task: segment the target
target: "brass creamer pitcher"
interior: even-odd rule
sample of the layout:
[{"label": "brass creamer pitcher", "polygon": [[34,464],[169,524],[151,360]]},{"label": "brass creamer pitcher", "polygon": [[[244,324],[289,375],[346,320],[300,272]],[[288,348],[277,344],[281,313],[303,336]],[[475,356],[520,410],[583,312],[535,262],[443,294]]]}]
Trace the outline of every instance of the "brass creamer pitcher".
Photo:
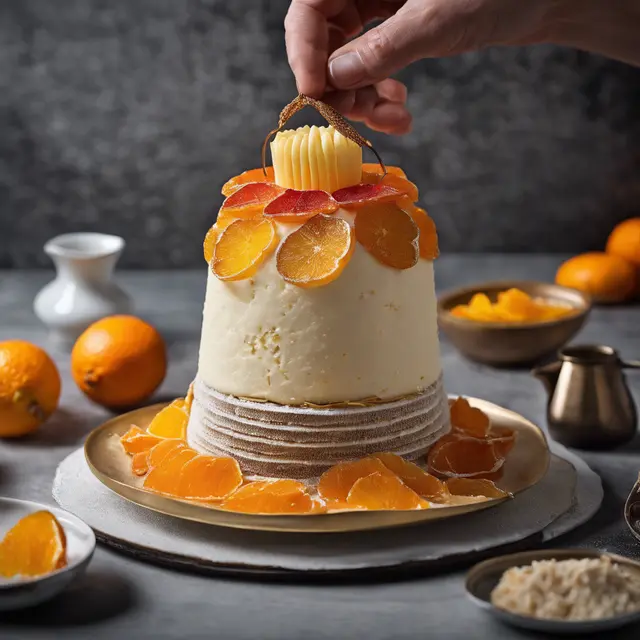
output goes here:
[{"label": "brass creamer pitcher", "polygon": [[635,436],[637,420],[636,409],[623,372],[623,368],[640,368],[640,362],[623,362],[615,350],[606,346],[586,345],[567,347],[559,352],[559,361],[535,369],[531,372],[544,383],[548,391],[547,417],[549,430],[552,437],[565,445],[587,449],[600,449],[611,448],[624,444]]}]

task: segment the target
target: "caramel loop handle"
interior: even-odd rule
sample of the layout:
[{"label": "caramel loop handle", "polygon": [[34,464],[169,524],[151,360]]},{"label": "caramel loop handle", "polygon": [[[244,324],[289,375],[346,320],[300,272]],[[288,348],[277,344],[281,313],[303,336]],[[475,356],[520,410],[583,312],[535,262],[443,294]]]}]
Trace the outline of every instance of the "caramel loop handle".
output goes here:
[{"label": "caramel loop handle", "polygon": [[371,143],[366,139],[331,106],[318,100],[300,93],[296,98],[283,108],[279,116],[278,127],[270,132],[264,140],[262,148],[262,166],[265,176],[267,175],[266,164],[266,154],[267,146],[273,136],[280,131],[291,117],[306,106],[310,106],[320,113],[330,125],[345,137],[362,147],[366,147],[374,153],[383,172],[380,180],[383,180],[387,173],[386,167],[380,156]]}]

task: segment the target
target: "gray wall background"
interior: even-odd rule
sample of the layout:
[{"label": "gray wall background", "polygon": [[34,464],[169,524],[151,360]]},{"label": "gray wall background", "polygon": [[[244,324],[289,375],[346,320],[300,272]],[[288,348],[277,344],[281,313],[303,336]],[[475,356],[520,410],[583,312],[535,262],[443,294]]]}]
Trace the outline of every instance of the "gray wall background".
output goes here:
[{"label": "gray wall background", "polygon": [[[220,187],[229,176],[258,165],[261,140],[275,122],[280,108],[296,94],[285,56],[282,24],[288,0],[3,0],[0,4],[0,268],[49,265],[40,248],[49,237],[66,231],[97,230],[123,235],[128,244],[122,264],[132,267],[201,266],[201,240],[221,202]],[[580,52],[544,46],[524,49],[492,50],[451,59],[422,61],[400,75],[410,90],[410,105],[415,117],[414,133],[403,138],[369,135],[388,163],[402,165],[421,189],[421,198],[437,222],[443,251],[575,251],[599,248],[615,221],[640,213],[640,70]],[[293,124],[318,121],[306,110]]]}]

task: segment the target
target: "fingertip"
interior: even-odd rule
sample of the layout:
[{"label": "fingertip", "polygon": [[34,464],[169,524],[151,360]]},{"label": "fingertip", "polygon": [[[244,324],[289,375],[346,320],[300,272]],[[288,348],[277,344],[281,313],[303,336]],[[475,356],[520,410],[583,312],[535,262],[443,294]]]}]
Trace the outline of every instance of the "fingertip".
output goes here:
[{"label": "fingertip", "polygon": [[356,99],[356,95],[354,91],[333,91],[324,95],[323,100],[339,112],[347,117],[351,117],[351,113],[353,109]]},{"label": "fingertip", "polygon": [[296,76],[296,87],[299,94],[303,94],[312,98],[321,99],[325,91],[326,84],[319,79],[304,75],[300,77]]},{"label": "fingertip", "polygon": [[381,102],[375,107],[370,115],[367,119],[367,125],[376,130],[396,135],[403,135],[409,133],[412,128],[412,117],[408,110],[402,104],[389,102]]}]

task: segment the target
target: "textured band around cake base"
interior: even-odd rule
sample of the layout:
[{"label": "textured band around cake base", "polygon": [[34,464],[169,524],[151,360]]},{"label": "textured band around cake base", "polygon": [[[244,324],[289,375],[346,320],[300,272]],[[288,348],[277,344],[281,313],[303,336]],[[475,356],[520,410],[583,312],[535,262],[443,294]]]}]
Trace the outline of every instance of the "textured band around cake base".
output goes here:
[{"label": "textured band around cake base", "polygon": [[217,456],[230,456],[237,460],[245,474],[258,476],[315,479],[331,466],[339,462],[361,458],[376,452],[394,452],[410,460],[421,459],[434,442],[450,430],[448,402],[440,377],[421,393],[406,399],[365,407],[316,409],[255,402],[221,394],[197,379],[194,386],[194,399],[187,432],[188,445],[201,452]]}]

